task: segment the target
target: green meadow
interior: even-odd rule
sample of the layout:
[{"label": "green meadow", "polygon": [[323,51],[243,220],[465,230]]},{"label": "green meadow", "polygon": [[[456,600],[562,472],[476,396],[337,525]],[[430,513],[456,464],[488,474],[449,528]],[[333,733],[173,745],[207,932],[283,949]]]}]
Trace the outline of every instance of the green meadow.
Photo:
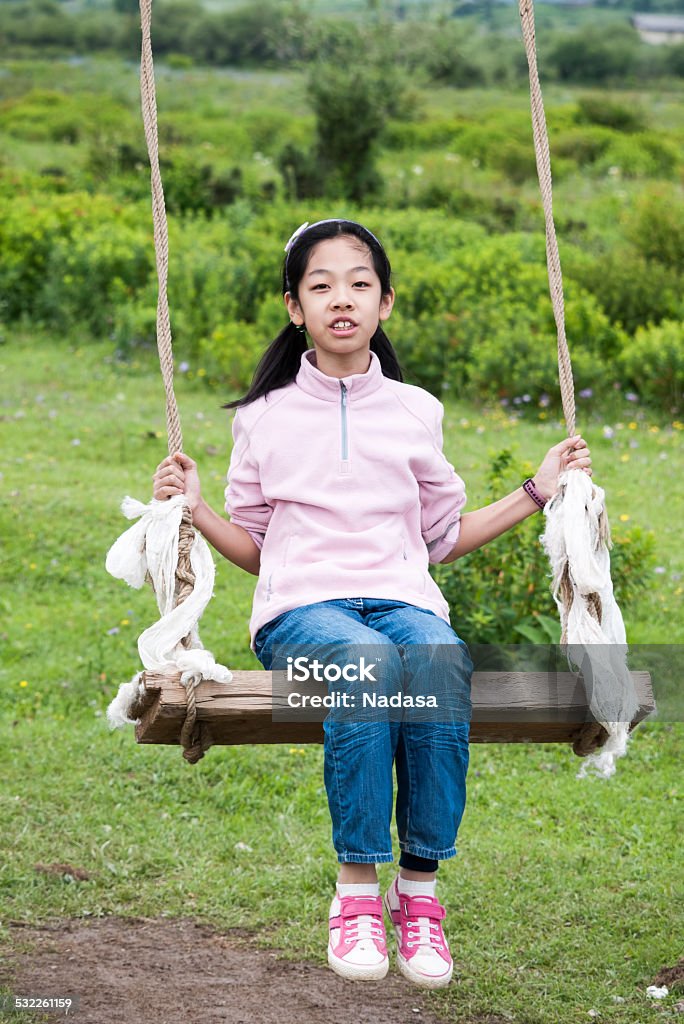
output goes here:
[{"label": "green meadow", "polygon": [[[0,757],[3,854],[0,869],[2,919],[32,922],[74,916],[190,914],[221,927],[254,929],[254,941],[323,964],[325,957],[325,915],[336,875],[319,746],[213,748],[198,765],[189,768],[175,748],[136,747],[131,730],[110,732],[104,713],[118,686],[138,669],[136,636],[156,618],[152,593],[132,591],[104,572],[105,551],[127,524],[117,508],[125,493],[146,499],[152,471],[165,452],[163,396],[153,353],[129,363],[115,362],[107,345],[23,334],[11,337],[0,351],[4,389],[2,415],[2,707]],[[525,1021],[583,1022],[592,1008],[609,1021],[638,1024],[655,1012],[644,992],[659,969],[678,960],[681,923],[679,844],[683,729],[680,723],[652,721],[639,727],[612,780],[575,779],[579,762],[568,748],[471,745],[469,798],[455,860],[441,867],[441,884],[459,981],[430,1002],[450,1022],[503,1011]],[[634,607],[627,629],[635,642],[681,642],[681,550],[671,508],[682,504],[682,431],[635,414],[635,418],[586,424],[598,481],[605,487],[612,520],[626,517],[656,532],[657,586]],[[483,464],[504,442],[533,464],[562,433],[560,422],[535,423],[448,401],[444,449],[468,481],[472,508],[484,498]],[[220,509],[230,446],[229,417],[198,377],[177,381],[187,449],[198,459],[207,496]],[[202,641],[232,668],[258,668],[246,633],[254,579],[226,562],[218,566],[216,592],[202,623]],[[33,868],[38,863],[70,863],[92,873],[89,882],[42,875]],[[642,483],[654,467],[668,502],[655,502]],[[668,1020],[676,995],[671,995],[661,1016]],[[383,865],[380,879],[388,883],[392,871]],[[303,928],[302,913],[318,924]]]}]

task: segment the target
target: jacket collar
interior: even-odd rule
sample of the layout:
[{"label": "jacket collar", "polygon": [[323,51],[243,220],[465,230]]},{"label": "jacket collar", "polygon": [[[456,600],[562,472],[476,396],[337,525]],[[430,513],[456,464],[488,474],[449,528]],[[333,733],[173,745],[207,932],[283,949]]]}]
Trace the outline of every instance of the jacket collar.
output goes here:
[{"label": "jacket collar", "polygon": [[384,378],[379,358],[374,352],[370,351],[370,364],[368,370],[364,373],[353,374],[340,379],[326,375],[317,368],[315,349],[308,349],[302,354],[300,368],[296,377],[296,384],[307,393],[327,401],[340,401],[341,381],[345,384],[350,399],[354,400],[373,393],[383,386]]}]

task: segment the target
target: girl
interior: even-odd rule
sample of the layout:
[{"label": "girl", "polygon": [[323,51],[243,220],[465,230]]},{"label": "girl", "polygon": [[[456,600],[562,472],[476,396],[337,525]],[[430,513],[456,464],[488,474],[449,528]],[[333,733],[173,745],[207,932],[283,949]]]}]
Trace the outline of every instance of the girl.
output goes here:
[{"label": "girl", "polygon": [[465,806],[472,664],[465,644],[450,627],[448,605],[428,571],[428,563],[449,563],[481,546],[537,511],[555,493],[559,474],[570,467],[592,474],[589,450],[579,435],[551,447],[534,477],[495,504],[463,514],[465,486],[442,452],[443,405],[425,389],[403,383],[397,357],[381,325],[390,317],[395,297],[387,257],[377,237],[358,223],[335,218],[299,227],[286,245],[282,288],[290,322],[263,355],[247,395],[226,407],[236,407],[226,500],[230,523],[203,501],[195,462],[181,452],[162,461],[153,478],[156,499],[185,494],[196,526],[224,557],[258,577],[250,623],[251,647],[266,670],[284,664],[286,655],[325,653],[325,664],[360,667],[359,651],[371,650],[375,693],[401,695],[402,706],[431,698],[439,710],[421,719],[409,710],[356,713],[370,688],[359,672],[345,672],[346,709],[329,713],[324,722],[324,776],[340,870],[329,916],[328,960],[334,971],[353,980],[384,978],[389,967],[376,864],[393,860],[390,832],[395,764],[397,780],[396,819],[400,850],[399,870],[383,900],[395,932],[399,970],[414,983],[434,989],[450,983],[453,962],[443,930],[445,910],[435,895],[438,861],[456,856],[455,840]]}]

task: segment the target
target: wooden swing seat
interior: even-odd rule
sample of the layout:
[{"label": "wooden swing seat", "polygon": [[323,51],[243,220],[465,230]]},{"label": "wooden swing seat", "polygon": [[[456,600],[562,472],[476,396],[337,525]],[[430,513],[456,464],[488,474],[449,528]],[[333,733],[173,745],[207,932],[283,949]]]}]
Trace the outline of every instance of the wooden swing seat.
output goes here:
[{"label": "wooden swing seat", "polygon": [[[547,672],[528,672],[474,671],[472,679],[472,714],[470,740],[477,743],[577,743],[585,725],[593,720],[588,708],[584,682],[581,676],[568,672],[554,674],[552,687]],[[274,714],[287,708],[287,689],[279,681],[278,694],[274,698],[271,671],[235,671],[229,684],[203,680],[195,687],[197,720],[201,725],[207,745],[319,743],[323,741],[323,727],[321,721],[274,721]],[[164,676],[145,671],[143,675],[144,691],[131,713],[137,719],[136,740],[141,743],[178,745],[187,710],[186,692],[178,674]],[[630,726],[630,730],[655,710],[650,672],[634,670],[631,674],[640,705],[638,713]],[[293,683],[290,692],[301,692],[301,687]]]}]

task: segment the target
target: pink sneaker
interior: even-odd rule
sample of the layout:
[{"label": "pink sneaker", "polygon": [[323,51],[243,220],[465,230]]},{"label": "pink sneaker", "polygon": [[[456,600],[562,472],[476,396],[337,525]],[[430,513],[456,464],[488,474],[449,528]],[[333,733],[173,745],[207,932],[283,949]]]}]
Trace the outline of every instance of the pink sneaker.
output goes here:
[{"label": "pink sneaker", "polygon": [[411,896],[398,892],[398,876],[385,894],[384,903],[394,925],[398,949],[397,960],[400,971],[409,980],[421,986],[433,989],[447,986],[452,978],[453,962],[441,924],[446,914],[445,909],[434,896]]},{"label": "pink sneaker", "polygon": [[380,980],[387,974],[389,963],[387,953],[382,901],[380,896],[350,896],[340,897],[336,894],[331,903],[329,919],[328,963],[336,973],[350,980]]}]

